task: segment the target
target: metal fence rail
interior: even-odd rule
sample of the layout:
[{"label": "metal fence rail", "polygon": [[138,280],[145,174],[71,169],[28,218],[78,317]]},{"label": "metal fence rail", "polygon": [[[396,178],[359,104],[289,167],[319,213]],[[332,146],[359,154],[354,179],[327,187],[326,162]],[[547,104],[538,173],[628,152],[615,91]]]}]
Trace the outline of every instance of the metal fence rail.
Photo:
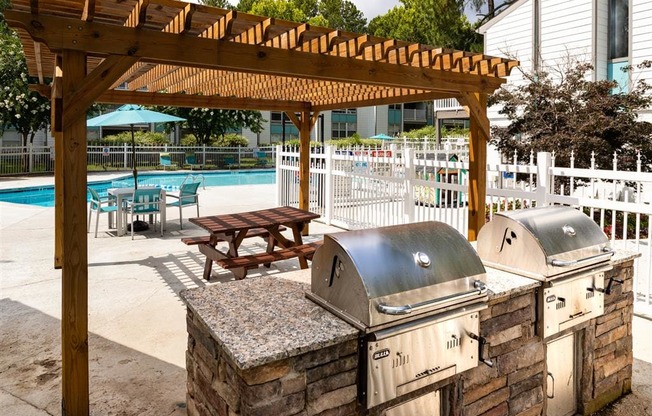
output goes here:
[{"label": "metal fence rail", "polygon": [[[467,235],[468,217],[468,161],[454,158],[455,153],[448,151],[402,148],[393,146],[388,149],[359,148],[343,150],[326,147],[323,152],[310,154],[310,210],[321,214],[324,222],[347,229],[358,229],[431,220],[442,221],[454,227],[463,235]],[[650,243],[652,206],[652,173],[642,171],[640,162],[636,171],[618,171],[615,155],[612,170],[576,169],[572,158],[570,167],[555,166],[554,155],[547,153],[530,154],[529,160],[519,161],[514,157],[512,163],[487,165],[486,217],[490,221],[496,213],[519,208],[559,204],[572,206],[590,215],[606,233],[614,247],[638,252],[643,256],[636,260],[635,286],[638,305],[652,306],[652,247]],[[298,149],[279,149],[277,151],[277,192],[279,204],[298,206]]]},{"label": "metal fence rail", "polygon": [[[162,152],[170,155],[172,165],[179,168],[190,167],[187,159],[190,155],[194,155],[195,165],[215,169],[227,169],[243,167],[272,167],[275,160],[275,147],[271,146],[256,148],[232,148],[201,146],[166,146],[136,146],[135,151],[136,168],[144,170],[162,168],[160,158]],[[0,147],[0,175],[14,175],[27,173],[54,172],[54,160],[55,156],[54,147],[48,146],[29,146],[22,146]],[[128,144],[113,146],[101,146],[89,145],[87,149],[87,164],[88,170],[129,170],[132,166],[132,147]]]}]

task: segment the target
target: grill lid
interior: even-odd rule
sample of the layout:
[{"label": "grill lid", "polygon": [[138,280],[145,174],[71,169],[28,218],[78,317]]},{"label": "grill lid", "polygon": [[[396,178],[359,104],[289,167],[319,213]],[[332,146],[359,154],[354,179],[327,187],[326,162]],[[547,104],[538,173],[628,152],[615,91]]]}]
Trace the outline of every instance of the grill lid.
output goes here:
[{"label": "grill lid", "polygon": [[595,264],[608,261],[613,252],[608,248],[608,239],[598,225],[585,214],[571,207],[559,206],[549,206],[512,211],[496,214],[493,220],[485,225],[478,235],[477,249],[480,256],[487,265],[544,280],[555,277],[560,277]]},{"label": "grill lid", "polygon": [[312,277],[310,298],[357,326],[367,328],[402,319],[406,314],[411,317],[486,296],[485,269],[477,254],[465,238],[450,226],[439,222],[425,222],[325,235],[323,246],[315,252],[312,264]]}]

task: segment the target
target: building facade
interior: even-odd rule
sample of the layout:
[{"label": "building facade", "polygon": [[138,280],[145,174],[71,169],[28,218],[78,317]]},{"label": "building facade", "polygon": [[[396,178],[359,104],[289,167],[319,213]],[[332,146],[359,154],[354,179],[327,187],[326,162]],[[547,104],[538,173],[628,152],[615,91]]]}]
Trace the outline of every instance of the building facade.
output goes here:
[{"label": "building facade", "polygon": [[[652,0],[518,0],[478,29],[484,36],[484,50],[487,55],[514,57],[520,61],[520,69],[511,72],[507,82],[516,85],[525,81],[521,72],[530,73],[537,69],[549,70],[553,73],[574,59],[593,64],[594,70],[588,76],[594,80],[612,79],[617,81],[623,91],[628,91],[634,83],[641,79],[652,84],[652,69],[639,69],[635,66],[646,60],[652,60]],[[436,119],[446,118],[454,110],[463,110],[446,100],[435,101]],[[490,107],[488,113],[491,123],[495,125],[507,124],[506,119],[498,113],[499,107]],[[652,109],[648,108],[639,113],[640,120],[652,121]],[[621,71],[625,66],[633,66],[632,72]]]}]

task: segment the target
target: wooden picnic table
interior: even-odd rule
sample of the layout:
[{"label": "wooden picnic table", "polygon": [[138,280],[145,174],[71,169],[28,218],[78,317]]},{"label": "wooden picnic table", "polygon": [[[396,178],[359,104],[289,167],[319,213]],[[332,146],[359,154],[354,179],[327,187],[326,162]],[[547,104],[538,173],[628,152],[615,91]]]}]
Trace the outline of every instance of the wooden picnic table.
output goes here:
[{"label": "wooden picnic table", "polygon": [[[312,243],[304,244],[302,240],[302,232],[306,225],[314,219],[319,218],[318,214],[292,207],[286,206],[275,208],[231,214],[191,218],[189,221],[207,230],[209,234],[208,239],[187,239],[186,244],[197,244],[201,253],[206,256],[203,278],[209,280],[211,275],[212,263],[216,262],[223,267],[231,270],[238,280],[246,277],[247,269],[263,264],[269,266],[272,262],[289,258],[298,257],[300,266],[303,270],[308,267],[307,258],[310,258],[319,244]],[[267,239],[267,249],[265,253],[245,256],[240,256],[238,250],[243,240],[251,236],[259,236]],[[219,250],[216,246],[219,241],[224,241],[228,243],[228,248],[226,252]],[[292,240],[286,237],[280,232],[287,227],[292,230]],[[276,247],[282,248],[277,251]]]}]

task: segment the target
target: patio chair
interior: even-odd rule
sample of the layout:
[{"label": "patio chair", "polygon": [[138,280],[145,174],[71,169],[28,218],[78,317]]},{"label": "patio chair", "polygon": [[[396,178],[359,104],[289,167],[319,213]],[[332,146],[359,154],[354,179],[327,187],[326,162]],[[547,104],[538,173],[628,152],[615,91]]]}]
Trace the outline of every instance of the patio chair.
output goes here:
[{"label": "patio chair", "polygon": [[265,152],[260,151],[256,151],[255,153],[254,151],[254,157],[256,160],[256,166],[259,167],[267,167],[268,163],[268,160]]},{"label": "patio chair", "polygon": [[109,215],[117,211],[117,207],[115,198],[111,197],[102,197],[92,188],[88,187],[87,189],[91,195],[89,206],[88,224],[87,229],[87,233],[90,232],[91,221],[93,212],[97,213],[96,217],[95,238],[97,238],[99,222],[99,217],[101,213],[109,213]]},{"label": "patio chair", "polygon": [[196,167],[203,168],[203,164],[197,163],[196,153],[192,152],[187,152],[185,155],[185,166],[189,166],[192,171],[194,167]]},{"label": "patio chair", "polygon": [[159,154],[160,158],[160,165],[164,167],[163,168],[165,171],[167,167],[174,168],[176,168],[176,164],[172,162],[170,153],[165,152]]},{"label": "patio chair", "polygon": [[200,182],[191,182],[189,183],[185,183],[181,186],[178,194],[166,194],[169,196],[176,199],[176,200],[167,204],[168,207],[179,207],[179,215],[180,227],[182,230],[182,211],[183,207],[196,206],[197,208],[197,216],[199,216],[198,189]]},{"label": "patio chair", "polygon": [[[161,197],[161,189],[157,188],[139,188],[134,191],[133,197],[125,201],[124,214],[124,220],[126,224],[128,214],[130,215],[132,224],[131,229],[131,233],[132,241],[134,238],[134,225],[133,227],[134,216],[141,215],[150,215],[154,216],[154,226],[156,230],[156,216],[160,215],[162,207],[161,206],[164,202]],[[163,224],[160,224],[161,236],[163,236]]]},{"label": "patio chair", "polygon": [[239,166],[234,156],[230,155],[226,155],[223,157],[223,161],[224,167],[231,169],[233,167]]}]

